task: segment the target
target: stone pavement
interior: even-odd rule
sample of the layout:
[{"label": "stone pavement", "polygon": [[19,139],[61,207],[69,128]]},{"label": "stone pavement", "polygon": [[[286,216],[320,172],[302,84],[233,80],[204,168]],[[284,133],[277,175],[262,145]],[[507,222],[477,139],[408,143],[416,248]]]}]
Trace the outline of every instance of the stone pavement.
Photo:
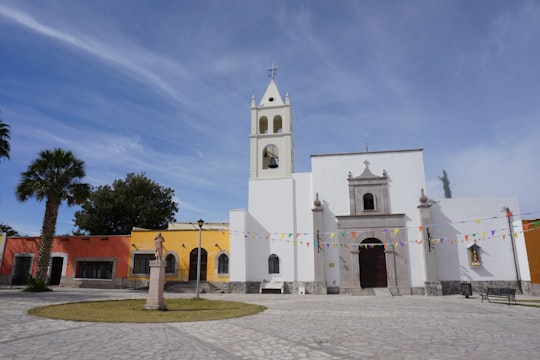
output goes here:
[{"label": "stone pavement", "polygon": [[[269,310],[253,316],[225,320],[189,323],[145,324],[117,324],[80,322],[44,319],[28,315],[26,310],[39,305],[77,301],[135,298],[146,298],[145,292],[125,290],[76,289],[56,288],[53,292],[34,294],[12,289],[0,289],[0,359],[290,359],[514,359],[540,359],[540,308],[481,302],[480,297],[467,299],[462,296],[429,297],[425,296],[383,296],[244,294],[202,294],[204,298],[247,302],[265,305]],[[193,297],[193,294],[179,294],[165,293],[165,298],[180,297]]]}]

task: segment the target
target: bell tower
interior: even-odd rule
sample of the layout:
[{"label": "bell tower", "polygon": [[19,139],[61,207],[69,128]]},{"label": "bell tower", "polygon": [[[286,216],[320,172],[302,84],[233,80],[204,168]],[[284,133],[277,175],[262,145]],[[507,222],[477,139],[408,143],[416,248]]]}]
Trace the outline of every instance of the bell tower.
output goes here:
[{"label": "bell tower", "polygon": [[250,180],[265,179],[290,178],[294,170],[292,124],[293,120],[289,96],[285,95],[284,103],[275,82],[276,69],[273,64],[269,71],[270,81],[262,98],[257,106],[254,95],[251,100],[251,123],[250,146]]}]

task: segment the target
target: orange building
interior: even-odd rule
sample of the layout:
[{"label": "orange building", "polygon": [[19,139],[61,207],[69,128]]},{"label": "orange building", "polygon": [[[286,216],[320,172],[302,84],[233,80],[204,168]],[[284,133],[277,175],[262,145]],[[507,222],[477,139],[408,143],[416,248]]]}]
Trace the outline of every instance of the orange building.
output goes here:
[{"label": "orange building", "polygon": [[[88,287],[111,288],[124,287],[124,283],[127,277],[130,240],[129,234],[122,236],[69,236],[55,237],[52,244],[50,265],[48,273],[51,285],[57,285],[75,287]],[[0,284],[7,285],[25,285],[29,274],[35,275],[37,267],[37,259],[40,241],[40,237],[11,237],[7,238],[4,236],[0,245]]]},{"label": "orange building", "polygon": [[523,227],[525,236],[525,240],[531,277],[531,295],[540,295],[540,219],[536,219],[534,220],[523,220]]}]

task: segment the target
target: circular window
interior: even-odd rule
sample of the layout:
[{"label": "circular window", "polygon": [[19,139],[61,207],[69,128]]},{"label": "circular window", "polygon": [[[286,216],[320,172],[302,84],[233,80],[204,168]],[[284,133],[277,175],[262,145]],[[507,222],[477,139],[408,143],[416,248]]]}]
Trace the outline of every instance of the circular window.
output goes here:
[{"label": "circular window", "polygon": [[272,98],[271,96],[268,100],[271,102],[275,101],[274,100],[273,96]]}]

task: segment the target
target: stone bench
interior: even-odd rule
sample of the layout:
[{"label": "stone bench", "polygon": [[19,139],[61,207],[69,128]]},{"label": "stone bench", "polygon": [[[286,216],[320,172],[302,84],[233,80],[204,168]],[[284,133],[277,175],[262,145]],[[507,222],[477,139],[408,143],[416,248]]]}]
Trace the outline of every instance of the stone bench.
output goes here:
[{"label": "stone bench", "polygon": [[260,293],[279,293],[283,294],[284,292],[284,282],[261,282],[260,289]]},{"label": "stone bench", "polygon": [[490,298],[503,298],[508,300],[508,304],[509,306],[512,300],[517,305],[515,296],[516,290],[513,288],[487,288],[486,292],[481,293],[482,301],[483,302],[485,298],[489,303],[490,301],[491,303]]}]

